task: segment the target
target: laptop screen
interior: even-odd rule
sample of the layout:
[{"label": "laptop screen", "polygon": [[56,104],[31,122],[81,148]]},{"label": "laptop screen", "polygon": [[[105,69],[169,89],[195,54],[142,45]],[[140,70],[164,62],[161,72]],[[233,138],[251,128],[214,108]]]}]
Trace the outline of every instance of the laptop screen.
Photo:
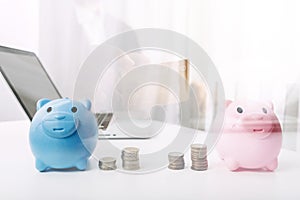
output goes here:
[{"label": "laptop screen", "polygon": [[54,99],[61,98],[61,96],[54,85],[35,54],[30,52],[23,51],[0,46],[0,69],[2,74],[6,80],[21,104],[29,118],[32,119],[36,111],[36,104],[39,99],[44,98]]}]

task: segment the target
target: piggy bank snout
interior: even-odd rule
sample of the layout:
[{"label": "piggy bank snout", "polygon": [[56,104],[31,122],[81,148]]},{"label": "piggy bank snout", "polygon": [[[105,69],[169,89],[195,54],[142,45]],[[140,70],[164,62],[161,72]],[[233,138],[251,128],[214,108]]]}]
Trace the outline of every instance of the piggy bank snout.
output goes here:
[{"label": "piggy bank snout", "polygon": [[69,136],[73,134],[77,129],[79,125],[79,123],[78,119],[74,118],[73,115],[66,113],[54,113],[45,117],[42,123],[42,126],[46,133],[48,135],[55,138],[64,138]]},{"label": "piggy bank snout", "polygon": [[263,121],[265,118],[265,116],[261,114],[249,114],[251,115],[247,115],[242,118],[242,119],[245,123],[249,122],[258,121]]},{"label": "piggy bank snout", "polygon": [[252,132],[258,132],[256,133],[263,132],[271,132],[273,128],[273,122],[271,118],[266,115],[260,114],[250,114],[252,115],[248,115],[242,118],[242,126]]},{"label": "piggy bank snout", "polygon": [[66,116],[61,114],[59,115],[55,115],[54,118],[58,120],[61,120],[66,118]]}]

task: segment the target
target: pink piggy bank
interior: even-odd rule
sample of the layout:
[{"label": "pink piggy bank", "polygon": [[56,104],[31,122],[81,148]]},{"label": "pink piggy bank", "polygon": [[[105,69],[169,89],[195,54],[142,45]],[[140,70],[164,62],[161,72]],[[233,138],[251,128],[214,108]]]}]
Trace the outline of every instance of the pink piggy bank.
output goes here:
[{"label": "pink piggy bank", "polygon": [[232,171],[242,168],[247,169],[266,169],[272,171],[276,169],[278,165],[278,161],[277,158],[281,148],[282,140],[282,133],[280,124],[274,112],[272,103],[262,103],[247,101],[227,101],[226,104],[225,119],[221,137],[217,145],[217,150],[220,156],[224,161],[227,167]]}]

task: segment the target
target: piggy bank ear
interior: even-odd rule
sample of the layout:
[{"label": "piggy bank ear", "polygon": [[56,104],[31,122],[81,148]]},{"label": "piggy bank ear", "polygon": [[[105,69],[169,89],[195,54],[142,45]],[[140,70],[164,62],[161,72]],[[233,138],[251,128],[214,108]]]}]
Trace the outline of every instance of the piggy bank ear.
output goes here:
[{"label": "piggy bank ear", "polygon": [[91,101],[87,99],[88,100],[84,100],[80,102],[89,110],[91,110]]},{"label": "piggy bank ear", "polygon": [[36,110],[38,110],[46,104],[51,101],[52,100],[50,100],[46,98],[38,100],[36,107]]},{"label": "piggy bank ear", "polygon": [[266,102],[266,103],[274,112],[274,106],[272,102],[270,101]]},{"label": "piggy bank ear", "polygon": [[233,102],[230,100],[226,100],[225,102],[225,106],[226,108]]}]

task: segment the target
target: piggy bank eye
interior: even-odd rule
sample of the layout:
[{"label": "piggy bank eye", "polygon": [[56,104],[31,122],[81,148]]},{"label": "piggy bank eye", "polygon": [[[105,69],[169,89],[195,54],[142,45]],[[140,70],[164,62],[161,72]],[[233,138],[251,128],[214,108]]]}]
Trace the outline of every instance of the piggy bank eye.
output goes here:
[{"label": "piggy bank eye", "polygon": [[238,107],[237,110],[238,113],[243,113],[243,109],[240,107]]},{"label": "piggy bank eye", "polygon": [[48,113],[52,111],[52,107],[48,107],[47,110]]},{"label": "piggy bank eye", "polygon": [[262,108],[262,110],[266,115],[267,113],[267,109],[266,108]]},{"label": "piggy bank eye", "polygon": [[74,114],[75,113],[77,112],[77,107],[72,107],[71,110]]}]

